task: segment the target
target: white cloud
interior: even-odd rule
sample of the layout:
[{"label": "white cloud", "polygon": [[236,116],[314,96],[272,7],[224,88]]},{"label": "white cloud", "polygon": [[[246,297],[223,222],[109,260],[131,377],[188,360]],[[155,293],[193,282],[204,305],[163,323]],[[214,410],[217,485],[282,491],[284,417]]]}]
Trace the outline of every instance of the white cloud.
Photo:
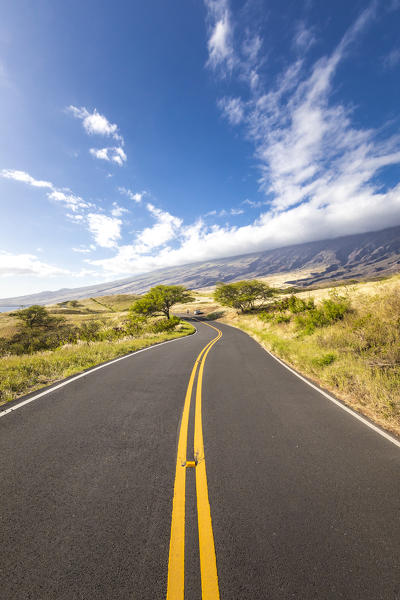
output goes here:
[{"label": "white cloud", "polygon": [[[110,217],[93,211],[86,217],[87,207],[80,205],[74,213],[72,200],[70,218],[86,223],[99,246],[114,249],[116,255],[102,260],[86,259],[88,263],[112,275],[133,274],[159,268],[278,247],[291,244],[384,228],[400,223],[400,184],[386,190],[378,181],[379,172],[389,165],[400,163],[400,142],[396,137],[384,139],[382,132],[353,126],[351,110],[336,99],[334,79],[338,66],[350,52],[351,44],[375,15],[373,6],[365,10],[344,36],[330,56],[323,56],[310,67],[299,57],[263,89],[257,70],[260,59],[261,40],[248,34],[237,59],[233,52],[233,20],[225,0],[208,0],[210,33],[209,44],[211,68],[234,69],[240,81],[249,83],[244,97],[227,97],[220,100],[220,107],[233,125],[241,124],[254,148],[261,172],[260,184],[266,195],[265,201],[244,200],[243,204],[255,208],[268,205],[260,216],[249,224],[240,226],[208,224],[201,219],[185,226],[181,219],[149,203],[143,204],[155,222],[138,233],[133,243],[120,245],[123,208],[114,202]],[[48,182],[40,182],[23,172],[16,176],[5,175],[3,170],[2,176],[49,189],[49,196],[58,191],[58,200],[66,204],[70,192],[58,190]],[[146,193],[118,187],[120,192],[139,205]],[[243,213],[242,209],[234,208],[218,212],[214,210],[209,215],[224,217]],[[229,24],[229,29],[216,29],[218,22]],[[306,42],[295,38],[293,44],[306,46]]]},{"label": "white cloud", "polygon": [[152,249],[163,245],[176,237],[182,224],[182,220],[172,215],[168,212],[155,207],[152,203],[147,203],[146,207],[152,216],[156,221],[155,225],[146,228],[137,236],[136,243],[136,251],[140,253],[146,253]]},{"label": "white cloud", "polygon": [[92,244],[89,246],[80,245],[79,247],[72,247],[72,251],[78,253],[85,254],[90,253],[96,249],[96,246]]},{"label": "white cloud", "polygon": [[391,69],[397,67],[400,63],[400,48],[395,48],[383,59],[383,63],[386,68]]},{"label": "white cloud", "polygon": [[108,153],[109,149],[110,148],[96,149],[92,149],[94,148],[90,149],[90,154],[96,158],[104,160],[110,161],[110,158]]},{"label": "white cloud", "polygon": [[27,173],[21,170],[3,169],[0,173],[1,177],[14,180],[16,181],[23,182],[34,187],[45,188],[53,188],[53,184],[47,181],[39,180],[35,179]]},{"label": "white cloud", "polygon": [[105,160],[109,162],[113,162],[121,166],[127,161],[127,156],[122,147],[106,147],[101,149],[97,149],[91,148],[89,153],[94,157],[98,159]]},{"label": "white cloud", "polygon": [[[34,187],[40,187],[49,189],[46,194],[50,201],[62,204],[69,212],[65,213],[67,218],[76,224],[85,225],[93,236],[99,246],[106,248],[114,248],[121,236],[121,230],[122,222],[119,218],[124,212],[128,212],[126,208],[121,207],[114,201],[111,212],[112,216],[107,216],[103,214],[88,211],[96,208],[94,204],[87,202],[80,197],[74,194],[67,188],[56,188],[51,182],[45,181],[37,180],[27,173],[23,171],[11,170],[2,170],[0,175],[4,177],[25,183]],[[81,248],[74,248],[74,252],[87,252]],[[90,249],[95,249],[95,246],[89,246]]]},{"label": "white cloud", "polygon": [[383,165],[397,162],[397,154],[393,150],[393,141],[389,140],[385,143],[374,143],[374,132],[352,128],[349,111],[342,105],[329,103],[333,79],[337,66],[344,57],[349,45],[373,16],[372,9],[366,9],[345,36],[330,57],[324,57],[317,61],[309,74],[305,74],[301,60],[294,63],[278,79],[274,89],[246,104],[248,109],[245,119],[248,127],[248,135],[255,144],[262,171],[261,183],[275,209],[282,210],[305,201],[332,201],[339,189],[351,200],[357,191],[366,186],[373,176]]},{"label": "white cloud", "polygon": [[240,208],[232,208],[227,210],[223,209],[219,211],[213,210],[208,212],[203,216],[205,217],[212,216],[221,217],[225,217],[229,215],[233,216],[237,216],[243,214],[244,210]]},{"label": "white cloud", "polygon": [[[207,11],[208,47],[208,56],[207,65],[218,75],[222,77],[231,76],[235,70],[238,75],[239,79],[249,84],[252,90],[256,91],[260,84],[259,67],[266,61],[266,57],[260,57],[263,41],[258,33],[247,28],[243,35],[239,35],[239,41],[234,38],[235,25],[229,5],[229,0],[204,0]],[[232,105],[228,111],[232,116],[232,122],[239,118],[240,108]]]},{"label": "white cloud", "polygon": [[143,198],[147,193],[146,191],[138,192],[133,193],[132,191],[128,189],[123,187],[119,187],[118,190],[120,193],[126,196],[137,203],[141,202]]},{"label": "white cloud", "polygon": [[105,116],[101,114],[95,109],[91,113],[84,107],[77,107],[70,105],[67,109],[74,117],[80,119],[86,132],[90,135],[98,135],[112,137],[123,144],[123,138],[118,132],[118,126],[110,122]]},{"label": "white cloud", "polygon": [[91,147],[90,153],[93,157],[122,166],[127,159],[127,156],[123,148],[124,144],[124,140],[122,136],[119,132],[117,124],[110,122],[105,116],[101,114],[95,109],[91,112],[84,107],[77,107],[70,105],[66,110],[72,114],[76,118],[80,119],[87,134],[92,135],[97,135],[107,137],[111,137],[119,143],[118,145],[96,149]]},{"label": "white cloud", "polygon": [[[201,219],[191,225],[177,224],[173,232],[158,240],[164,244],[142,246],[135,244],[121,246],[114,257],[92,262],[113,274],[137,273],[159,268],[279,247],[292,244],[381,229],[400,223],[400,184],[388,189],[383,188],[377,177],[381,169],[389,165],[400,163],[400,143],[398,137],[383,139],[382,130],[361,129],[352,125],[352,112],[337,100],[333,101],[334,77],[338,66],[348,55],[352,43],[374,17],[374,5],[370,5],[347,32],[330,56],[322,57],[307,71],[303,61],[298,59],[276,78],[276,83],[262,93],[251,91],[250,99],[237,104],[244,110],[240,121],[247,129],[247,138],[253,142],[261,171],[260,183],[266,194],[266,202],[245,200],[244,204],[256,208],[268,203],[268,209],[250,224],[238,227],[230,226],[207,225]],[[218,216],[217,211],[211,211],[211,215]]]},{"label": "white cloud", "polygon": [[96,213],[89,213],[87,216],[88,227],[96,242],[100,246],[106,248],[112,248],[116,246],[118,240],[121,236],[121,231],[122,221],[118,218],[106,216],[107,215]]},{"label": "white cloud", "polygon": [[[48,198],[57,202],[62,203],[65,207],[74,212],[76,212],[82,209],[85,209],[91,206],[90,204],[84,201],[81,197],[77,196],[72,193],[68,191],[67,193],[63,191],[54,189],[52,192],[48,193]],[[79,220],[79,219],[76,215],[75,218]]]},{"label": "white cloud", "polygon": [[111,213],[113,217],[119,217],[123,215],[125,213],[129,213],[129,210],[125,208],[120,206],[117,202],[113,202]]},{"label": "white cloud", "polygon": [[67,270],[42,262],[33,254],[13,254],[0,251],[0,276],[20,276],[25,275],[43,277],[49,277],[57,275],[70,273]]},{"label": "white cloud", "polygon": [[356,198],[349,207],[347,202],[343,201],[323,206],[316,206],[306,203],[284,212],[270,212],[263,215],[251,224],[239,227],[220,227],[215,225],[208,227],[201,221],[180,229],[179,245],[174,248],[166,246],[158,250],[156,254],[150,252],[150,245],[147,252],[133,244],[120,246],[116,255],[112,258],[88,261],[93,265],[101,268],[113,275],[132,274],[140,273],[160,268],[248,253],[299,243],[355,233],[360,233],[391,226],[395,215],[399,215],[400,207],[400,185],[388,194],[372,199],[367,195]]},{"label": "white cloud", "polygon": [[266,202],[264,201],[254,201],[247,199],[246,199],[241,203],[244,204],[245,204],[251,207],[252,208],[258,208],[266,204]]},{"label": "white cloud", "polygon": [[316,38],[312,29],[307,27],[303,21],[297,24],[297,25],[293,42],[295,48],[300,52],[304,53],[308,51],[316,42]]},{"label": "white cloud", "polygon": [[[24,183],[34,187],[51,189],[51,191],[47,193],[47,197],[51,200],[63,204],[66,208],[75,212],[88,208],[92,205],[86,202],[80,197],[74,194],[69,189],[57,189],[51,182],[42,180],[37,180],[29,174],[23,171],[19,170],[3,169],[0,173],[1,177]],[[79,217],[75,216],[76,220]]]},{"label": "white cloud", "polygon": [[224,70],[232,71],[235,61],[235,57],[233,47],[233,32],[228,4],[227,0],[205,0],[208,13],[208,26],[209,30],[208,49],[209,54],[208,65],[215,70],[220,67]]},{"label": "white cloud", "polygon": [[83,215],[82,214],[78,214],[66,213],[67,218],[74,222],[78,224],[82,224],[83,223],[85,219]]},{"label": "white cloud", "polygon": [[252,35],[251,37],[248,33],[242,45],[242,52],[247,62],[253,65],[258,61],[259,56],[262,46],[262,40],[258,34]]},{"label": "white cloud", "polygon": [[224,97],[218,101],[218,105],[221,110],[231,125],[237,125],[242,122],[244,115],[244,102],[239,98],[228,97]]}]

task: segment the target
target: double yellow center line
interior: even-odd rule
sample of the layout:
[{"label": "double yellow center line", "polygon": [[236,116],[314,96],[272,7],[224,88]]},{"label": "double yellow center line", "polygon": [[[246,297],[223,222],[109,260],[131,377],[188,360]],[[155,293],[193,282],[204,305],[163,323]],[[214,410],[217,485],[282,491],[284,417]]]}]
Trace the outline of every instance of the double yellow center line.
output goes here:
[{"label": "double yellow center line", "polygon": [[194,437],[194,460],[196,475],[196,486],[199,542],[202,600],[220,600],[219,592],[216,559],[208,493],[202,423],[202,381],[205,361],[211,348],[222,337],[222,332],[211,324],[204,323],[218,332],[217,336],[206,345],[198,355],[191,373],[185,398],[178,443],[171,527],[168,574],[167,600],[184,600],[185,531],[185,508],[186,468],[193,465],[193,461],[187,461],[187,443],[189,416],[193,387],[198,366],[199,366],[196,393]]}]

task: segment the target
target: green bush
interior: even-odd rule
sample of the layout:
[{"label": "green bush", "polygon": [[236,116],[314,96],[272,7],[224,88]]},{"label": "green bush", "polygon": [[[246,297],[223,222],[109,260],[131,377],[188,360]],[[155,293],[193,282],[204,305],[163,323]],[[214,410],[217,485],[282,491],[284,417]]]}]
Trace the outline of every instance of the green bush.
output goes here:
[{"label": "green bush", "polygon": [[101,339],[100,330],[102,324],[98,321],[90,321],[83,323],[79,329],[78,335],[81,340],[89,342],[92,341],[97,341]]},{"label": "green bush", "polygon": [[[240,317],[235,324],[251,334],[267,348],[305,374],[340,396],[343,400],[400,435],[400,278],[397,287],[390,289],[377,287],[373,296],[369,291],[352,296],[346,292],[332,294],[312,309],[293,315],[294,327],[275,324],[278,317],[290,315],[287,299],[275,304],[274,309],[268,306],[261,315],[263,323],[254,317]],[[279,306],[285,310],[279,312]]]},{"label": "green bush", "polygon": [[319,357],[313,359],[312,362],[315,366],[323,367],[331,364],[335,361],[337,357],[336,354],[332,353],[326,353]]},{"label": "green bush", "polygon": [[287,305],[288,303],[288,309],[292,314],[297,314],[315,309],[314,299],[310,299],[306,301],[294,295],[291,295],[288,300]]},{"label": "green bush", "polygon": [[159,333],[171,331],[175,329],[180,322],[179,318],[175,316],[168,318],[156,320],[152,325],[151,328],[154,333]]},{"label": "green bush", "polygon": [[210,313],[206,316],[207,320],[215,320],[221,318],[225,314],[223,310],[219,310],[221,311],[215,311]]},{"label": "green bush", "polygon": [[128,319],[126,324],[127,332],[134,336],[138,336],[142,334],[145,330],[147,323],[147,317],[137,314],[130,310]]},{"label": "green bush", "polygon": [[275,316],[274,312],[270,311],[263,311],[258,314],[258,318],[263,321],[266,322],[271,322],[274,320]]},{"label": "green bush", "polygon": [[335,294],[332,294],[331,297],[322,301],[319,307],[314,307],[296,315],[295,322],[297,330],[307,335],[312,334],[316,328],[326,327],[342,319],[346,313],[350,312],[351,308],[350,300],[346,297]]},{"label": "green bush", "polygon": [[83,344],[67,346],[50,351],[37,352],[33,354],[26,354],[22,356],[6,356],[0,359],[0,403],[10,400],[63,378],[69,376],[106,361],[128,353],[160,342],[177,338],[193,333],[194,329],[190,324],[184,323],[179,331],[169,332],[144,336],[140,338],[132,338],[121,340],[111,343],[100,341],[89,344]]},{"label": "green bush", "polygon": [[3,338],[0,339],[0,355],[13,354],[19,355],[24,354],[30,354],[44,350],[53,350],[67,343],[73,343],[77,341],[78,337],[78,329],[66,323],[61,319],[46,328],[45,326],[37,327],[23,327],[9,339]]},{"label": "green bush", "polygon": [[273,317],[273,321],[278,324],[283,323],[288,323],[291,321],[291,317],[288,315],[282,314],[278,314]]}]

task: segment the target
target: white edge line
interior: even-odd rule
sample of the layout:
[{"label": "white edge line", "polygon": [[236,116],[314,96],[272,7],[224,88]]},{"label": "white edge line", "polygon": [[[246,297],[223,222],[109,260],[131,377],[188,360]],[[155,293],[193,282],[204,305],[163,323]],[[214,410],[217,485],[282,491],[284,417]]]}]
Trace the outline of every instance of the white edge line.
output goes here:
[{"label": "white edge line", "polygon": [[195,329],[195,333],[190,335],[184,336],[158,343],[152,345],[130,353],[121,357],[117,358],[79,374],[57,385],[17,404],[0,412],[0,418],[38,399],[71,383],[79,379],[115,363],[134,356],[145,351],[156,348],[162,345],[188,338],[198,333],[197,328],[193,325]]},{"label": "white edge line", "polygon": [[293,369],[267,349],[257,340],[245,331],[238,327],[224,323],[220,323],[228,326],[243,332],[256,342],[274,359],[293,374],[343,410],[347,412],[380,435],[398,447],[400,447],[400,441],[393,437],[389,434],[363,417],[359,414],[338,400],[309,381],[295,370]]}]

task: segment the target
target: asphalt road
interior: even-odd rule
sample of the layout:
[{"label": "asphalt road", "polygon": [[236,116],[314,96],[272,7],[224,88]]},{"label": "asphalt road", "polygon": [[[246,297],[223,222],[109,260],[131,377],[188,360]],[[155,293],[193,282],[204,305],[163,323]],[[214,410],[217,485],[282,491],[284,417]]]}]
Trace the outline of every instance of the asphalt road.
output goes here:
[{"label": "asphalt road", "polygon": [[[179,533],[172,537],[171,518],[174,510],[177,516],[183,469],[187,481],[184,494],[185,600],[201,600],[212,600],[249,600],[316,599],[385,600],[400,599],[400,449],[312,389],[268,355],[258,344],[240,331],[217,324],[223,335],[210,348],[203,364],[202,398],[198,397],[197,377],[193,378],[193,393],[186,423],[182,414],[190,375],[197,356],[218,332],[199,322],[197,334],[137,354],[85,376],[0,418],[0,597],[6,599],[112,599],[155,600],[173,596],[172,556],[179,556]],[[200,399],[204,442],[204,456],[193,439],[196,422],[195,406]],[[187,461],[193,461],[196,453],[197,466],[180,466],[176,451],[187,427]],[[207,592],[208,577],[212,587],[214,547],[218,574],[217,592]],[[202,567],[199,560],[198,512],[204,514],[202,539]],[[208,490],[212,523],[208,523],[204,492]],[[198,373],[204,353],[196,365]]]}]

